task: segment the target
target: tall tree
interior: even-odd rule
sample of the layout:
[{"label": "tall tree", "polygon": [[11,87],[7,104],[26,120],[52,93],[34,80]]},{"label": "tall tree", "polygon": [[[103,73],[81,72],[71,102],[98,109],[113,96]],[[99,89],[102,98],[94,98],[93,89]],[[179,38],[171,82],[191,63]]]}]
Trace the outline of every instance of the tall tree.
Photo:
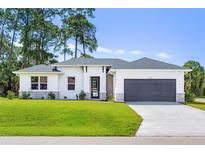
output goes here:
[{"label": "tall tree", "polygon": [[[66,31],[67,32],[69,37],[70,37],[74,40],[75,44],[75,58],[77,58],[77,53],[79,52],[82,54],[86,54],[86,53],[85,49],[89,49],[90,53],[91,52],[97,48],[97,41],[95,37],[96,30],[95,26],[88,21],[87,17],[91,17],[94,18],[93,13],[93,9],[76,9],[71,11],[71,16],[64,20],[63,19],[64,31]],[[80,51],[78,46],[80,43],[83,47],[83,53],[81,50]]]},{"label": "tall tree", "polygon": [[195,61],[191,61],[193,60],[189,61],[184,64],[184,68],[192,69],[192,71],[187,73],[186,75],[185,73],[185,91],[194,93],[197,96],[203,95],[203,88],[205,87],[203,87],[205,76],[204,69],[205,68],[201,66],[199,62]]},{"label": "tall tree", "polygon": [[0,9],[0,60],[4,58],[4,56],[8,55],[8,53],[10,45],[9,43],[10,39],[10,32],[12,29],[12,14],[10,10],[8,9]]},{"label": "tall tree", "polygon": [[69,35],[65,28],[64,26],[63,28],[64,24],[61,28],[59,28],[58,32],[57,41],[54,49],[56,49],[54,50],[60,52],[60,54],[63,54],[64,58],[64,62],[66,59],[66,55],[73,55],[73,52],[71,48],[69,48],[68,43],[69,37],[70,39],[70,33]]},{"label": "tall tree", "polygon": [[11,41],[11,45],[9,54],[9,58],[12,62],[13,55],[13,53],[14,43],[16,38],[16,34],[19,29],[19,21],[20,17],[21,9],[11,9],[12,13],[14,17],[14,22],[12,22],[12,29],[13,29]]},{"label": "tall tree", "polygon": [[[24,16],[25,24],[22,28],[21,35],[21,42],[23,45],[22,51],[23,55],[23,63],[27,63],[38,64],[44,63],[50,59],[54,58],[54,54],[52,53],[52,49],[54,46],[55,41],[57,37],[57,25],[55,25],[52,21],[57,13],[57,9],[46,9],[42,8],[40,9],[26,9],[25,12]],[[28,57],[29,56],[30,61],[28,62],[27,56]]]},{"label": "tall tree", "polygon": [[81,23],[81,33],[80,40],[79,40],[83,47],[83,55],[86,55],[86,49],[88,49],[91,53],[95,50],[97,49],[97,40],[95,36],[96,34],[96,28],[93,24],[88,21],[86,17],[81,15],[81,21],[80,19]]},{"label": "tall tree", "polygon": [[[94,9],[54,9],[42,8],[36,9],[28,8],[24,9],[16,8],[10,9],[0,9],[0,80],[0,94],[3,88],[3,94],[5,95],[8,90],[12,90],[17,91],[18,85],[18,81],[16,76],[12,72],[12,71],[38,64],[47,63],[55,63],[57,57],[54,52],[56,49],[60,51],[60,53],[64,54],[64,61],[67,55],[73,55],[73,50],[68,46],[69,41],[75,41],[75,58],[78,52],[82,55],[79,56],[93,58],[85,51],[93,52],[97,47],[97,41],[95,37],[96,29],[94,25],[87,20],[94,17],[93,13]],[[62,22],[62,24],[57,23],[56,20],[58,17]],[[80,49],[84,49],[81,51]]]}]

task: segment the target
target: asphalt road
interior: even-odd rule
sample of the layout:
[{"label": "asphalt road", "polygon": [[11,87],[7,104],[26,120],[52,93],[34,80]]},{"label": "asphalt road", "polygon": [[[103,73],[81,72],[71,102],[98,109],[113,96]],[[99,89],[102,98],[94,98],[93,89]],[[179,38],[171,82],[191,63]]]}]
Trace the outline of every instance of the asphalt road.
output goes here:
[{"label": "asphalt road", "polygon": [[0,145],[162,145],[204,145],[205,143],[205,137],[0,137]]}]

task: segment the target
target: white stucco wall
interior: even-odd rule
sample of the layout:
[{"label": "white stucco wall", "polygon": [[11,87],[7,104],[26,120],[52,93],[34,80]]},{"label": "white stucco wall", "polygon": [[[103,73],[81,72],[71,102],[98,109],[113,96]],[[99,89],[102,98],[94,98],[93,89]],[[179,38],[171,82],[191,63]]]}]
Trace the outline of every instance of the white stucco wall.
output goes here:
[{"label": "white stucco wall", "polygon": [[[58,70],[59,70],[64,73],[62,74],[57,74],[35,73],[21,74],[19,75],[20,79],[20,87],[19,92],[24,91],[31,91],[35,92],[36,91],[41,92],[46,91],[59,92],[59,99],[64,99],[64,95],[65,96],[69,99],[76,99],[76,95],[80,95],[79,94],[82,90],[90,95],[91,91],[90,82],[91,77],[100,77],[100,93],[106,93],[106,68],[104,68],[104,72],[103,73],[101,68],[105,66],[88,66],[87,69],[87,73],[85,67],[86,66],[58,66]],[[31,76],[47,76],[48,78],[48,86],[47,90],[31,90]],[[68,90],[68,85],[67,78],[69,77],[75,77],[75,90]]]},{"label": "white stucco wall", "polygon": [[[59,88],[59,92],[60,99],[64,99],[64,95],[65,96],[69,99],[76,99],[76,95],[78,95],[82,90],[86,93],[91,93],[90,81],[91,77],[96,76],[100,77],[100,93],[106,93],[106,69],[105,69],[103,74],[102,70],[102,66],[88,66],[87,69],[87,73],[86,71],[86,67],[84,66],[60,66],[57,68],[65,74],[59,75],[59,82],[58,80]],[[69,77],[75,77],[75,90],[68,90],[67,85],[67,78]]]},{"label": "white stucco wall", "polygon": [[[81,91],[82,89],[83,91],[83,72],[82,67],[78,66],[74,67],[70,66],[71,67],[67,67],[61,66],[63,67],[58,67],[58,71],[59,70],[65,73],[61,75],[59,75],[59,82],[58,80],[59,88],[59,93],[60,91],[59,95],[60,99],[64,99],[64,95],[65,97],[66,95],[67,99],[76,99],[76,94],[78,95]],[[68,90],[68,83],[67,78],[69,77],[75,77],[75,90]]]},{"label": "white stucco wall", "polygon": [[[130,69],[124,70],[121,69],[117,70],[110,70],[114,72],[114,82],[115,80],[114,88],[114,92],[116,100],[120,101],[124,101],[124,79],[176,79],[176,93],[184,93],[184,71],[170,70],[134,70]],[[120,96],[118,95],[122,95]],[[123,95],[123,98],[122,96]],[[122,98],[119,98],[120,97]]]},{"label": "white stucco wall", "polygon": [[[20,81],[20,85],[19,89],[20,93],[22,91],[51,91],[58,92],[58,74],[47,74],[43,73],[39,74],[34,73],[36,74],[28,73],[30,74],[21,74],[19,75]],[[31,76],[47,76],[47,90],[31,90]]]}]

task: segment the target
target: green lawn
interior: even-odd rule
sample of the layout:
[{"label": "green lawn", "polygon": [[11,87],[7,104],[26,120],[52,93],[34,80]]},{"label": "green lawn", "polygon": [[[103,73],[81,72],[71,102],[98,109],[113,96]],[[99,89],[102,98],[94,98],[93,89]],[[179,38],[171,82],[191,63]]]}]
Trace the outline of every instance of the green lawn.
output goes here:
[{"label": "green lawn", "polygon": [[125,104],[121,103],[112,103],[92,101],[83,101],[49,100],[10,100],[1,98],[0,101],[0,135],[3,136],[70,136],[134,136],[137,129],[142,121],[141,117],[137,114]]},{"label": "green lawn", "polygon": [[199,109],[205,110],[205,103],[195,102],[188,102],[185,104]]},{"label": "green lawn", "polygon": [[205,96],[200,96],[197,98],[205,98]]}]

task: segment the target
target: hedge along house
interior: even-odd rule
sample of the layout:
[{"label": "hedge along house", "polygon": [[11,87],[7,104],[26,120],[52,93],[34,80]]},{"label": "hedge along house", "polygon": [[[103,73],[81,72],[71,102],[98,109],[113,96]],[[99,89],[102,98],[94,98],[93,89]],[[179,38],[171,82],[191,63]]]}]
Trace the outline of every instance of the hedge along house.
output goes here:
[{"label": "hedge along house", "polygon": [[132,62],[125,61],[120,59],[101,59],[79,58],[76,59],[72,58],[72,59],[62,62],[50,65],[38,65],[13,72],[19,76],[20,80],[20,84],[19,93],[21,96],[22,92],[29,92],[32,98],[47,98],[48,92],[52,92],[55,93],[57,99],[76,99],[76,96],[82,91],[84,91],[86,95],[86,99],[93,99],[106,100],[107,95],[113,95],[116,101],[171,101],[184,102],[184,72],[190,71],[179,66],[155,60],[147,58],[143,58]]}]

